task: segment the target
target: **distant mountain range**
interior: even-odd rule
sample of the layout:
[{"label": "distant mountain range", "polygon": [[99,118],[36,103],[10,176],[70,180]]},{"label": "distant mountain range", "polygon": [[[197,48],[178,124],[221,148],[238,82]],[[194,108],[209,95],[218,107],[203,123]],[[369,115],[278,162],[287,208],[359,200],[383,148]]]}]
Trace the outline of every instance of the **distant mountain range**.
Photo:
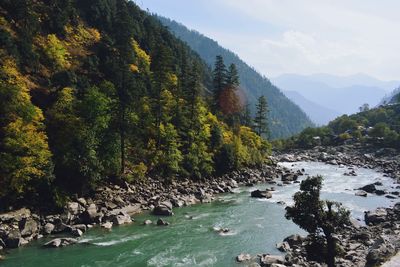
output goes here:
[{"label": "distant mountain range", "polygon": [[326,124],[340,115],[340,113],[334,110],[325,107],[311,101],[306,98],[297,92],[293,91],[284,91],[285,95],[296,104],[303,109],[312,121],[319,126],[325,125]]},{"label": "distant mountain range", "polygon": [[[347,76],[340,76],[322,73],[312,74],[313,75],[306,76],[314,81],[323,83],[331,87],[338,88],[349,87],[357,85],[364,86],[381,88],[387,91],[391,91],[400,85],[400,81],[382,81],[366,74],[361,73]],[[284,76],[286,75],[281,75]]]},{"label": "distant mountain range", "polygon": [[305,128],[314,125],[304,111],[291,101],[275,86],[265,77],[260,74],[254,69],[248,65],[232,52],[222,47],[215,41],[201,34],[196,31],[190,30],[183,25],[167,18],[155,16],[179,38],[187,43],[193,50],[197,52],[204,61],[211,67],[213,66],[217,55],[222,55],[227,66],[233,62],[237,67],[239,74],[241,86],[253,111],[258,97],[262,95],[266,96],[269,107],[269,125],[272,138],[281,138],[290,136],[300,132]]},{"label": "distant mountain range", "polygon": [[[285,74],[272,79],[273,83],[279,87],[285,92],[289,91],[293,91],[310,101],[322,107],[322,109],[313,109],[314,115],[306,111],[311,109],[306,107],[311,103],[306,104],[300,101],[297,104],[319,125],[322,121],[325,125],[328,119],[335,113],[339,115],[356,113],[362,105],[366,103],[373,107],[379,104],[382,98],[391,90],[400,84],[398,81],[388,81],[390,82],[381,81],[364,74],[360,74],[343,77],[325,74],[316,74],[307,76],[294,74]],[[327,113],[327,109],[331,111]]]}]

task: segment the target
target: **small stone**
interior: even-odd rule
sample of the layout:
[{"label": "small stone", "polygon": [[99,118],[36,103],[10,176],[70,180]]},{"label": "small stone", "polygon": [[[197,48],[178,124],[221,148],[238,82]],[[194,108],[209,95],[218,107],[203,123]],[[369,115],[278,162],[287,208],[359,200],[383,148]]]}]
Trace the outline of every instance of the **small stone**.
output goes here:
[{"label": "small stone", "polygon": [[111,222],[106,222],[101,225],[102,228],[110,230],[112,227],[113,223]]},{"label": "small stone", "polygon": [[359,190],[359,191],[355,193],[356,196],[367,197],[367,192],[363,190]]},{"label": "small stone", "polygon": [[143,223],[143,225],[151,225],[152,223],[152,221],[150,220],[145,220]]},{"label": "small stone", "polygon": [[160,226],[168,226],[169,224],[170,223],[163,220],[160,218],[159,220],[158,218],[157,225]]}]

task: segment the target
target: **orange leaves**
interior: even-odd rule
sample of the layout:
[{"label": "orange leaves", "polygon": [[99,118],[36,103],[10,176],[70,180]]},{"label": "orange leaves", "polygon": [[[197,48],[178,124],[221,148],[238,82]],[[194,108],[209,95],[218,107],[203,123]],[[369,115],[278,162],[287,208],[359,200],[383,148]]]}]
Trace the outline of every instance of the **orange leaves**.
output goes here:
[{"label": "orange leaves", "polygon": [[220,93],[219,100],[219,105],[221,110],[224,115],[229,115],[237,113],[241,111],[242,107],[242,105],[238,94],[237,93],[237,89],[233,87],[227,87]]}]

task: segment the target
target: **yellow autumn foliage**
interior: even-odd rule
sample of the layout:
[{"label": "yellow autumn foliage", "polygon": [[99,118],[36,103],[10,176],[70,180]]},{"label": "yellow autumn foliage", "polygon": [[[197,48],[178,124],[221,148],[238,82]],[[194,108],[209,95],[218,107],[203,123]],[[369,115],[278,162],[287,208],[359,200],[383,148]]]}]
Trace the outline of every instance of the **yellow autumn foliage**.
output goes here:
[{"label": "yellow autumn foliage", "polygon": [[141,48],[136,40],[132,39],[132,47],[135,54],[135,64],[132,65],[135,65],[137,69],[131,69],[132,72],[138,72],[149,73],[150,71],[151,57],[142,49]]}]

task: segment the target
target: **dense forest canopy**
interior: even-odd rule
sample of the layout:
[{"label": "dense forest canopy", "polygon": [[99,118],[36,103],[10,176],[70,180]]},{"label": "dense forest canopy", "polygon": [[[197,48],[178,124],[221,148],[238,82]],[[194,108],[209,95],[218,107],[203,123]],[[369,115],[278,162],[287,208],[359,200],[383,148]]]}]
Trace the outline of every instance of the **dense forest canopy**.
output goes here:
[{"label": "dense forest canopy", "polygon": [[117,182],[144,179],[147,175],[158,176],[166,181],[183,177],[202,179],[234,169],[263,163],[270,148],[269,143],[256,134],[250,127],[241,125],[243,114],[247,114],[242,105],[228,113],[223,110],[221,104],[221,95],[227,95],[232,103],[237,103],[237,88],[240,82],[236,74],[236,66],[232,65],[226,69],[228,75],[221,80],[223,85],[218,101],[213,98],[215,74],[187,45],[172,35],[158,20],[139,9],[131,0],[2,0],[0,7],[0,175],[0,210],[10,205],[35,204],[56,201],[61,202],[72,193],[85,194],[101,183],[109,181]]},{"label": "dense forest canopy", "polygon": [[307,116],[297,105],[292,102],[275,86],[265,77],[260,74],[254,69],[241,60],[238,56],[226,49],[221,47],[217,42],[195,31],[189,30],[183,25],[169,19],[156,15],[155,17],[161,21],[165,25],[178,37],[187,43],[195,51],[200,55],[209,66],[213,65],[216,56],[221,54],[227,64],[232,64],[236,65],[241,83],[241,87],[245,94],[247,102],[249,103],[252,114],[255,114],[255,106],[259,97],[264,95],[268,101],[269,109],[268,121],[271,137],[273,139],[289,137],[300,132],[306,128],[314,126],[310,119]]}]

